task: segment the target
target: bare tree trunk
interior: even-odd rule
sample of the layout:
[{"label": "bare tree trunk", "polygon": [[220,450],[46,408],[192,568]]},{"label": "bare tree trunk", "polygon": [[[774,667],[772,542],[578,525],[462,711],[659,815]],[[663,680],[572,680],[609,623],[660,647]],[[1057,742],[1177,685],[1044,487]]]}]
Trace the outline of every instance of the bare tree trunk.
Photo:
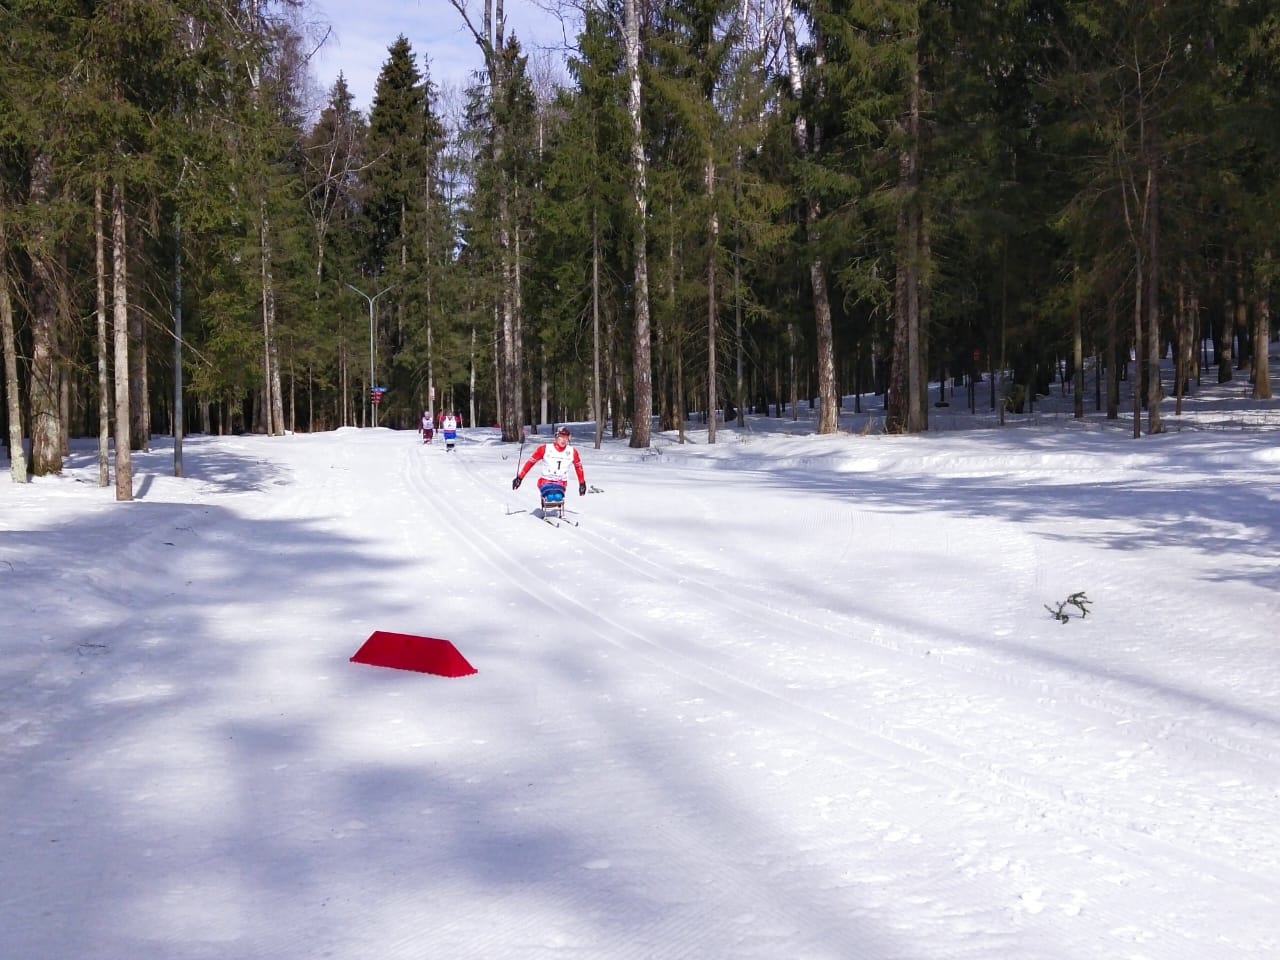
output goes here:
[{"label": "bare tree trunk", "polygon": [[633,296],[634,304],[633,394],[634,398],[633,427],[630,443],[631,448],[648,448],[651,444],[651,423],[653,399],[647,252],[647,165],[643,141],[642,94],[640,70],[640,27],[637,0],[623,0],[625,54],[628,79],[628,110],[630,119],[634,232],[633,240],[634,274]]},{"label": "bare tree trunk", "polygon": [[707,267],[708,313],[707,407],[708,425],[708,443],[715,443],[719,404],[717,386],[718,375],[717,364],[717,341],[718,333],[717,312],[718,308],[717,291],[717,249],[719,241],[718,218],[714,208],[715,194],[715,163],[709,152],[707,159],[705,173],[707,195],[711,211],[708,224],[708,239],[709,249]]},{"label": "bare tree trunk", "polygon": [[683,276],[678,258],[676,237],[679,221],[675,214],[673,201],[669,201],[667,211],[668,239],[666,247],[665,294],[666,311],[660,311],[654,321],[653,338],[656,345],[656,399],[660,431],[679,430],[682,444],[684,410],[677,399],[678,387],[676,368],[677,354],[681,348],[681,340],[676,329],[679,314],[676,289]]},{"label": "bare tree trunk", "polygon": [[[517,415],[525,409],[525,318],[524,267],[521,263],[520,236],[520,225],[507,204],[506,193],[511,184],[503,188],[503,230],[511,238],[510,249],[507,254],[511,270],[511,284],[504,295],[511,301],[511,339],[512,355],[511,368],[508,372],[513,400],[512,410],[517,411],[516,424],[516,440],[520,439],[520,428],[525,422],[524,417]],[[504,242],[503,251],[508,246]]]},{"label": "bare tree trunk", "polygon": [[[1228,297],[1225,302],[1215,358],[1218,366],[1218,383],[1230,382],[1233,378],[1232,352],[1233,346],[1233,333],[1235,321],[1235,303]],[[1225,260],[1223,264],[1224,271],[1223,290],[1227,290],[1229,283],[1225,276],[1230,270],[1230,260]]]},{"label": "bare tree trunk", "polygon": [[[1084,419],[1084,388],[1082,314],[1082,307],[1080,301],[1080,291],[1073,282],[1072,348],[1073,372],[1072,384],[1073,394],[1073,418],[1079,420]],[[1078,280],[1078,266],[1073,271],[1073,280]]]},{"label": "bare tree trunk", "polygon": [[[62,426],[60,433],[60,449],[64,459],[70,455],[70,447],[69,436],[72,424],[71,379],[69,372],[60,365],[58,383],[59,407],[59,422]],[[63,304],[63,309],[59,311],[61,316],[69,316],[69,304]]]},{"label": "bare tree trunk", "polygon": [[111,402],[110,364],[108,349],[108,329],[107,308],[104,210],[102,188],[97,185],[94,194],[95,271],[96,277],[97,354],[99,400],[99,446],[98,451],[99,487],[107,487],[110,483],[110,464],[109,457]]},{"label": "bare tree trunk", "polygon": [[174,231],[175,250],[174,307],[173,421],[172,426],[174,441],[174,477],[184,477],[183,456],[183,444],[185,432],[185,418],[183,402],[184,388],[182,360],[183,356],[182,271],[182,239],[180,214],[175,214]]},{"label": "bare tree trunk", "polygon": [[550,378],[547,363],[547,356],[545,346],[540,352],[540,362],[539,377],[540,381],[539,402],[540,407],[538,423],[550,423],[549,403],[550,391]]},{"label": "bare tree trunk", "polygon": [[1188,298],[1186,323],[1187,327],[1188,382],[1187,389],[1190,390],[1190,381],[1194,379],[1199,384],[1202,370],[1201,363],[1201,354],[1199,341],[1201,336],[1200,299],[1198,289],[1193,287]]},{"label": "bare tree trunk", "polygon": [[342,329],[342,321],[339,321],[338,357],[341,398],[340,426],[352,426],[355,419],[351,404],[352,400],[348,353]]},{"label": "bare tree trunk", "polygon": [[[136,309],[129,312],[128,324],[131,347],[129,354],[130,369],[129,374],[131,428],[130,433],[131,449],[135,451],[150,451],[151,421],[149,399],[148,354],[145,318],[140,310]],[[141,259],[141,247],[135,235],[133,242],[137,248],[136,252]]]},{"label": "bare tree trunk", "polygon": [[1109,297],[1107,303],[1106,344],[1107,395],[1106,412],[1106,419],[1119,419],[1119,366],[1118,362],[1119,350],[1119,310],[1114,297]]},{"label": "bare tree trunk", "polygon": [[24,449],[19,388],[14,318],[10,290],[5,198],[0,193],[0,348],[4,355],[5,377],[5,390],[7,401],[8,435],[12,482],[25,484],[28,480],[28,468]]},{"label": "bare tree trunk", "polygon": [[1135,277],[1134,288],[1134,338],[1133,353],[1134,361],[1133,394],[1133,435],[1135,439],[1140,437],[1142,429],[1141,414],[1142,395],[1141,382],[1143,326],[1143,298],[1145,278],[1142,252],[1140,248],[1135,256],[1134,273]]},{"label": "bare tree trunk", "polygon": [[[1159,179],[1156,173],[1152,172],[1149,181],[1147,213],[1145,217],[1148,245],[1148,254],[1146,262],[1147,278],[1147,375],[1148,434],[1156,434],[1164,432],[1160,411],[1162,396],[1162,382],[1160,368],[1162,349],[1160,325],[1159,298],[1160,275],[1158,210],[1159,206]],[[1151,157],[1147,168],[1154,171],[1157,162]]]},{"label": "bare tree trunk", "polygon": [[29,189],[32,206],[37,207],[37,232],[28,248],[32,276],[31,309],[32,350],[28,393],[32,446],[32,473],[36,476],[60,473],[63,465],[57,384],[57,306],[54,292],[58,281],[49,238],[43,231],[48,215],[39,211],[48,207],[53,165],[47,154],[42,153],[36,158]]},{"label": "bare tree trunk", "polygon": [[624,425],[626,388],[624,365],[619,353],[621,334],[619,328],[619,318],[613,309],[606,314],[606,334],[609,347],[607,358],[611,421],[611,436],[617,440],[625,435]]},{"label": "bare tree trunk", "polygon": [[920,167],[919,147],[920,127],[920,85],[918,55],[913,52],[903,132],[905,140],[899,156],[899,183],[906,205],[897,218],[898,243],[895,288],[895,334],[891,373],[891,402],[886,418],[886,430],[919,433],[927,429],[927,393],[928,387],[927,354],[923,332],[923,289],[928,240],[925,234],[923,214],[919,207]]},{"label": "bare tree trunk", "polygon": [[686,441],[686,407],[685,382],[683,372],[683,354],[682,350],[676,350],[674,357],[674,405],[676,413],[676,423],[678,435],[678,442],[683,445]]},{"label": "bare tree trunk", "polygon": [[733,278],[734,292],[735,344],[735,376],[734,399],[737,426],[742,429],[745,425],[745,353],[743,327],[741,232],[740,228],[735,231],[735,248]]},{"label": "bare tree trunk", "polygon": [[1238,369],[1245,370],[1248,360],[1248,299],[1246,293],[1244,252],[1237,249],[1235,278],[1236,282],[1234,304],[1234,322],[1233,327],[1238,347],[1236,351],[1236,365]]},{"label": "bare tree trunk", "polygon": [[506,386],[503,373],[503,355],[505,348],[502,340],[503,332],[503,325],[500,305],[494,303],[493,308],[493,318],[494,332],[492,341],[495,345],[493,353],[495,393],[496,410],[502,426],[504,441],[508,428],[507,424],[508,412],[506,401]]},{"label": "bare tree trunk", "polygon": [[798,393],[799,385],[798,365],[795,350],[795,338],[789,326],[788,331],[788,342],[790,346],[789,355],[789,371],[788,376],[790,388],[789,393],[789,399],[792,421],[798,420],[799,397]]},{"label": "bare tree trunk", "polygon": [[[1185,279],[1179,279],[1177,283],[1174,325],[1177,334],[1175,347],[1176,351],[1174,378],[1175,406],[1175,415],[1181,416],[1183,409],[1183,401],[1187,390],[1190,365],[1190,352],[1189,345],[1192,341],[1190,325],[1188,321],[1188,309]],[[1185,264],[1183,264],[1180,273],[1185,274]]]},{"label": "bare tree trunk", "polygon": [[477,425],[476,387],[477,374],[475,360],[476,329],[472,325],[471,332],[471,352],[469,386],[469,405],[468,410],[469,422],[473,427]]},{"label": "bare tree trunk", "polygon": [[[428,397],[426,407],[434,417],[436,388],[434,377],[433,317],[433,288],[432,283],[430,241],[428,237],[428,248],[424,257],[425,277],[425,314],[424,318],[427,354],[426,364]],[[476,425],[474,405],[474,390],[471,395],[468,421],[472,426]]]},{"label": "bare tree trunk", "polygon": [[133,501],[130,431],[129,336],[128,312],[126,223],[123,186],[118,181],[112,188],[112,258],[115,395],[115,423],[116,501]]},{"label": "bare tree trunk", "polygon": [[261,199],[260,204],[261,299],[264,345],[263,389],[264,403],[262,414],[264,432],[270,436],[282,436],[284,420],[276,328],[276,301],[274,285],[273,250],[270,232],[270,219],[266,199]]},{"label": "bare tree trunk", "polygon": [[[923,209],[917,208],[914,212],[916,245],[917,255],[912,273],[913,283],[913,303],[914,327],[916,331],[916,362],[918,406],[916,411],[915,432],[928,431],[930,366],[929,332],[930,326],[929,315],[928,280],[931,257],[931,241]],[[919,172],[919,153],[916,149],[915,169]],[[917,172],[917,188],[920,179]]]},{"label": "bare tree trunk", "polygon": [[593,415],[595,420],[594,449],[601,449],[604,430],[604,412],[602,408],[600,318],[600,279],[599,274],[600,258],[598,212],[593,206],[592,215],[592,288],[591,292],[592,306],[593,366],[592,395]]},{"label": "bare tree trunk", "polygon": [[[824,265],[815,252],[810,261],[810,279],[814,302],[815,340],[817,352],[820,412],[818,432],[822,434],[834,433],[838,428],[838,397],[836,393],[832,315]],[[804,92],[792,0],[782,0],[781,11],[790,92],[793,100],[799,102]],[[807,117],[797,111],[793,132],[797,151],[802,155],[817,152],[820,139],[817,129],[810,129]],[[812,197],[805,197],[806,240],[813,244],[818,238],[819,203]],[[820,66],[822,44],[820,35],[814,38]]]},{"label": "bare tree trunk", "polygon": [[[1255,306],[1254,322],[1253,377],[1254,383],[1253,398],[1263,400],[1272,398],[1269,371],[1270,316],[1270,290],[1269,271],[1262,271]],[[1263,251],[1263,258],[1270,266],[1271,250],[1267,249]]]},{"label": "bare tree trunk", "polygon": [[[501,251],[501,283],[497,346],[495,353],[496,392],[503,440],[509,442],[520,441],[523,424],[523,380],[519,281],[519,265],[515,262],[518,233],[513,237],[510,186],[504,179],[497,186],[499,244]],[[482,26],[473,23],[466,0],[450,0],[451,5],[457,10],[482,53],[489,76],[489,93],[491,105],[501,103],[507,83],[502,55],[504,46],[505,18],[502,0],[484,0]],[[492,161],[496,169],[502,170],[507,132],[495,123],[492,133]]]}]

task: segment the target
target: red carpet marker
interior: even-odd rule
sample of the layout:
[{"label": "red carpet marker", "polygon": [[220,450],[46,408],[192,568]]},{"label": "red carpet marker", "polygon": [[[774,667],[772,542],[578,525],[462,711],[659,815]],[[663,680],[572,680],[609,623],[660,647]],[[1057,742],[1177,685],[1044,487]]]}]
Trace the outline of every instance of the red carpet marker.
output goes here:
[{"label": "red carpet marker", "polygon": [[380,631],[375,631],[350,660],[354,662],[426,673],[447,677],[462,677],[478,672],[448,640]]}]

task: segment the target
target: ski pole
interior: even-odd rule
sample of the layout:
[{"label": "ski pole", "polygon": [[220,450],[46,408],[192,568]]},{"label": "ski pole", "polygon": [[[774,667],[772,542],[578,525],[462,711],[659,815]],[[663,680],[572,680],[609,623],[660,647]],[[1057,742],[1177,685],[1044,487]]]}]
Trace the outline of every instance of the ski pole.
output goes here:
[{"label": "ski pole", "polygon": [[[513,481],[519,477],[522,463],[522,457],[523,447],[526,437],[526,431],[523,426],[521,429],[521,439],[517,458],[515,475]],[[511,507],[509,499],[504,498],[507,515],[511,515]]]},{"label": "ski pole", "polygon": [[521,432],[521,438],[516,465],[516,471],[515,476],[518,477],[523,460],[522,455],[523,447],[527,434],[526,429],[522,425]]}]

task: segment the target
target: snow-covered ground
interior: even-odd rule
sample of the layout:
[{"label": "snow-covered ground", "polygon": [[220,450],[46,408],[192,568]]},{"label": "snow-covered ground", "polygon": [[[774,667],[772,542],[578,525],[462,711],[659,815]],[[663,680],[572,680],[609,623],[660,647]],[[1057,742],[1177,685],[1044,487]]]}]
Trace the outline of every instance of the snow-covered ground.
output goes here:
[{"label": "snow-covered ground", "polygon": [[[532,483],[510,491],[518,450],[486,429],[466,430],[455,453],[384,428],[284,437],[186,438],[183,479],[173,478],[170,440],[135,458],[137,501],[122,505],[97,484],[93,445],[77,445],[63,476],[0,486],[0,951],[4,960],[628,960],[1276,960],[1280,937],[1280,406],[1245,403],[1242,382],[1203,395],[1165,435],[1132,439],[1129,424],[1055,416],[1052,405],[1003,429],[962,429],[963,410],[933,410],[938,432],[908,438],[877,435],[850,413],[839,435],[816,437],[810,420],[751,418],[748,427],[638,451],[575,426],[593,494],[570,500],[579,528],[540,523]],[[479,672],[456,680],[349,662],[375,629],[449,639]]]}]

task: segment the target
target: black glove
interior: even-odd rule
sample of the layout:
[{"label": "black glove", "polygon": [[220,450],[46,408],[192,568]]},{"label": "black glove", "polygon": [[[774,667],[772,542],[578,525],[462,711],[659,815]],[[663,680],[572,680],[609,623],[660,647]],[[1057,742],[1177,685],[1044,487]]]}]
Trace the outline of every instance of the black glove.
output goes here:
[{"label": "black glove", "polygon": [[587,486],[585,482],[580,482],[578,490],[580,496],[585,495],[587,490]]},{"label": "black glove", "polygon": [[517,490],[520,486],[522,481],[521,477],[517,475],[517,476],[513,478],[512,485],[512,490]]}]

